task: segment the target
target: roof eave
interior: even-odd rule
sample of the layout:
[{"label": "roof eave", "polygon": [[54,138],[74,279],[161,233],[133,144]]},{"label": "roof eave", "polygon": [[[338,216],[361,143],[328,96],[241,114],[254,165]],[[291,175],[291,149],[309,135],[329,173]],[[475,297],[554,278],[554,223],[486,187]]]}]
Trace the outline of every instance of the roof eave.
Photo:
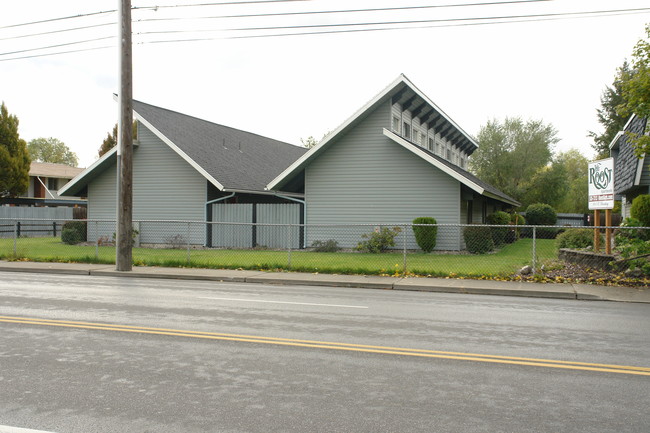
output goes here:
[{"label": "roof eave", "polygon": [[103,155],[96,161],[91,165],[67,183],[58,191],[58,195],[63,195],[76,196],[77,192],[87,185],[87,182],[83,183],[86,177],[94,170],[103,164],[107,160],[113,156],[117,151],[117,145]]}]

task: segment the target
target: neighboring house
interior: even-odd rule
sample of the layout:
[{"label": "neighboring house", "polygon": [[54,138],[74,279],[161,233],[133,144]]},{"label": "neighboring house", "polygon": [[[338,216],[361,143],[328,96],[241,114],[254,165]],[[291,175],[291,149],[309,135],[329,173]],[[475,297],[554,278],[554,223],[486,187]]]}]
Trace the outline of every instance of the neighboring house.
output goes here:
[{"label": "neighboring house", "polygon": [[614,194],[621,199],[622,205],[621,213],[624,218],[630,216],[630,208],[632,200],[639,195],[644,194],[650,194],[650,169],[648,165],[645,161],[645,155],[641,158],[637,158],[634,153],[634,149],[625,133],[630,132],[637,134],[644,134],[646,130],[647,119],[633,115],[625,126],[623,131],[619,132],[610,144],[610,155],[614,160]]},{"label": "neighboring house", "polygon": [[85,169],[74,167],[64,164],[32,162],[30,167],[29,176],[29,188],[26,194],[20,197],[56,199],[59,199],[58,190]]},{"label": "neighboring house", "polygon": [[[217,124],[134,100],[133,104],[134,116],[137,121],[137,138],[133,151],[133,220],[231,221],[228,214],[212,215],[215,203],[254,204],[293,203],[288,199],[276,197],[276,193],[265,190],[265,185],[306,151],[306,149],[251,133]],[[113,148],[58,192],[63,195],[82,195],[88,197],[88,219],[116,220],[116,148]],[[159,225],[155,230],[140,227],[141,242],[165,243],[164,238],[185,236],[186,228]],[[190,243],[212,245],[212,238],[217,235],[216,230],[205,229],[191,232]],[[111,235],[115,230],[112,225],[97,235]],[[91,225],[88,229],[90,240],[94,236]],[[302,193],[289,195],[302,197]]]},{"label": "neighboring house", "polygon": [[[484,223],[488,214],[498,210],[506,210],[521,205],[517,201],[471,174],[467,171],[468,159],[478,147],[476,141],[405,77],[402,75],[319,143],[302,156],[267,185],[268,189],[303,193],[306,204],[306,223],[310,225],[331,224],[372,224],[376,225],[407,224],[417,217],[428,216],[436,218],[438,224],[453,224]],[[460,227],[439,229],[436,249],[457,250],[463,247]],[[355,247],[360,232],[369,232],[368,228],[358,227],[354,234],[336,239],[342,247]],[[308,226],[305,243],[332,238],[326,231]],[[411,235],[408,241],[408,248],[416,248]]]}]

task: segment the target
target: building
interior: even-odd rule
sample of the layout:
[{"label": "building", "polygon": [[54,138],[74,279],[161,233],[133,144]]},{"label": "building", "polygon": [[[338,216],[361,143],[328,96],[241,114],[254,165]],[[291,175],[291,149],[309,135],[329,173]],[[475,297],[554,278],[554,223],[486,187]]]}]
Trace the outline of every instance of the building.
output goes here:
[{"label": "building", "polygon": [[[434,217],[439,224],[453,225],[477,223],[484,223],[488,214],[500,210],[506,210],[520,205],[517,201],[468,172],[468,160],[478,146],[474,139],[468,134],[404,75],[400,75],[397,79],[372,99],[319,143],[298,159],[267,185],[267,189],[287,191],[304,195],[308,228],[305,241],[307,246],[316,240],[326,240],[329,234],[310,225],[339,224],[372,224],[376,225],[407,224],[417,217]],[[460,227],[438,231],[437,249],[457,250],[463,247]],[[356,245],[358,236],[348,236],[338,239],[340,245],[350,247]],[[409,238],[409,248],[415,248],[414,240]],[[368,229],[360,227],[357,234]]]},{"label": "building", "polygon": [[647,119],[632,115],[625,126],[623,131],[620,131],[612,141],[610,145],[610,155],[614,160],[614,191],[616,198],[621,200],[622,206],[621,213],[624,218],[630,216],[630,209],[632,200],[639,195],[644,194],[650,194],[650,169],[645,162],[645,155],[639,159],[635,154],[633,146],[626,135],[626,131],[637,134],[645,134],[647,126]]}]

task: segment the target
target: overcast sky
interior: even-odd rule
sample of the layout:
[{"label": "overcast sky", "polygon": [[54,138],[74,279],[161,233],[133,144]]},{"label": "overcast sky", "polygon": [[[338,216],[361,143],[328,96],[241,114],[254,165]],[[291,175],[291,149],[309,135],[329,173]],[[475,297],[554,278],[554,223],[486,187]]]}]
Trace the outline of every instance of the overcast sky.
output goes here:
[{"label": "overcast sky", "polygon": [[[596,116],[600,95],[644,33],[645,23],[650,22],[650,11],[620,14],[547,16],[551,14],[642,8],[650,8],[648,0],[566,0],[532,1],[522,4],[467,6],[350,13],[224,18],[233,15],[483,3],[488,0],[312,0],[220,6],[161,7],[207,3],[211,0],[133,0],[134,99],[298,145],[302,137],[322,138],[403,73],[466,131],[475,136],[488,119],[515,116],[542,120],[555,126],[561,139],[555,151],[577,148],[587,157],[593,157],[587,132],[600,129]],[[79,156],[81,167],[93,164],[100,144],[117,120],[118,107],[112,96],[118,89],[117,12],[97,13],[117,9],[118,0],[73,1],[25,0],[3,4],[0,16],[0,98],[20,121],[19,134],[27,141],[40,137],[55,137],[66,143]],[[386,28],[415,27],[419,28],[270,37],[277,34]],[[85,14],[95,14],[22,26],[13,25]],[[342,27],[337,24],[390,22],[400,23]],[[546,17],[487,20],[483,18],[540,15]],[[326,24],[338,26],[271,29],[267,27],[311,26]],[[47,56],[40,55],[90,48],[100,49]],[[181,39],[209,39],[204,41],[164,42]],[[477,17],[485,20],[458,21]],[[233,39],[242,36],[264,37]]]}]

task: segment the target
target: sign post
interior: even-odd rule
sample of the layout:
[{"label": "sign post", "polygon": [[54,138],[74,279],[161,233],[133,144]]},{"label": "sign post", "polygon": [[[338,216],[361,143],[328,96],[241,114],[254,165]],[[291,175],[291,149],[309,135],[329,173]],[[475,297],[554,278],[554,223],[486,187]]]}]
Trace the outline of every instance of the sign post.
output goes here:
[{"label": "sign post", "polygon": [[605,209],[606,231],[605,247],[607,255],[611,253],[611,211],[614,206],[614,175],[613,158],[609,158],[592,162],[588,165],[588,187],[589,209],[594,211],[594,249],[597,253],[600,249],[600,231],[598,227],[600,226],[600,210]]}]

